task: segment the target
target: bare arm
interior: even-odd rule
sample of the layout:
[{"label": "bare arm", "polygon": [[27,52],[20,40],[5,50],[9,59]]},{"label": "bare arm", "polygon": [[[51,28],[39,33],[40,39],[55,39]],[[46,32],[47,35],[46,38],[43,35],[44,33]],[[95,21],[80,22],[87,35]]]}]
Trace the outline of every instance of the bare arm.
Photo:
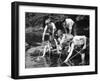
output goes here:
[{"label": "bare arm", "polygon": [[86,39],[87,39],[84,35],[84,45],[82,49],[85,49],[86,47]]},{"label": "bare arm", "polygon": [[47,24],[44,29],[43,36],[42,35],[42,40],[44,43],[44,39],[47,28]]},{"label": "bare arm", "polygon": [[54,39],[54,40],[56,44],[57,49],[57,53],[61,53],[59,51],[59,49],[60,51],[59,46],[56,39]]},{"label": "bare arm", "polygon": [[64,62],[66,62],[64,63],[68,62],[68,60],[71,56],[74,49],[74,42],[73,44],[72,42],[71,46],[70,50],[71,49],[69,54],[65,60]]},{"label": "bare arm", "polygon": [[56,27],[54,23],[52,23],[53,30],[52,32],[53,36],[55,31],[56,31]]}]

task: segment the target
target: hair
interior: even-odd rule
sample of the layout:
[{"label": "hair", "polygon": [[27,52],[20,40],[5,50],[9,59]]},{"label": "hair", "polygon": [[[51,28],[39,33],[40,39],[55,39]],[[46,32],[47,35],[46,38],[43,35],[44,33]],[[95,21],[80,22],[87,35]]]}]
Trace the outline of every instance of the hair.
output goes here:
[{"label": "hair", "polygon": [[44,28],[46,24],[45,21],[48,19],[50,19],[50,22],[52,22],[51,16],[50,18],[48,14],[47,16],[44,16],[43,21],[43,28]]},{"label": "hair", "polygon": [[48,16],[44,16],[43,19],[43,28],[44,28],[46,24],[45,25],[45,21],[50,17]]}]

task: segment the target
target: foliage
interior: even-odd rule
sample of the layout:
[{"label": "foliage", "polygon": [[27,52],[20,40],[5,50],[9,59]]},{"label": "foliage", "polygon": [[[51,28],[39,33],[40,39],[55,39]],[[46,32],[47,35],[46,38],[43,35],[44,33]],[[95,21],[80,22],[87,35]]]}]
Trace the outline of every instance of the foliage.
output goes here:
[{"label": "foliage", "polygon": [[26,12],[25,14],[25,18],[26,26],[25,24],[26,28],[25,32],[26,38],[25,39],[28,44],[33,46],[37,46],[36,42],[43,42],[41,41],[42,37],[43,29],[45,25],[45,23],[44,23],[46,18],[49,18],[47,17],[51,18],[51,19],[55,24],[58,23],[60,22],[58,21],[62,21],[66,18],[72,18],[70,19],[74,20],[76,26],[74,28],[74,32],[78,35],[87,35],[85,36],[89,37],[89,16],[80,15],[76,15],[62,14],[54,14],[50,13],[52,14],[48,13],[36,13]]}]

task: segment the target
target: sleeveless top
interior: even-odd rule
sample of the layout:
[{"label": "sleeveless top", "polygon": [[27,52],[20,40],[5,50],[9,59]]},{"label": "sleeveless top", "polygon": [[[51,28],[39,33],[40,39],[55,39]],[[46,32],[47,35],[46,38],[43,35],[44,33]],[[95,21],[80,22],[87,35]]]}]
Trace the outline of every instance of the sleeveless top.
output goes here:
[{"label": "sleeveless top", "polygon": [[52,25],[50,23],[47,27],[47,31],[45,32],[49,33],[52,33],[53,29]]},{"label": "sleeveless top", "polygon": [[47,27],[46,33],[49,33],[51,36],[54,29],[56,29],[55,24],[51,22],[51,23],[48,24]]}]

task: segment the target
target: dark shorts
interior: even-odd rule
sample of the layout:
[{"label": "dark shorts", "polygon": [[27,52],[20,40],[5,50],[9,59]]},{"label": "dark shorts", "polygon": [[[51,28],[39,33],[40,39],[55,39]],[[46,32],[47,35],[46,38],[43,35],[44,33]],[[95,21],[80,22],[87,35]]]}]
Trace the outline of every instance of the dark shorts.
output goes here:
[{"label": "dark shorts", "polygon": [[89,52],[88,48],[84,49],[82,49],[84,45],[80,45],[82,46],[75,46],[75,49],[73,50],[78,50],[76,51],[80,52],[80,54],[86,53],[84,54],[89,54]]}]

